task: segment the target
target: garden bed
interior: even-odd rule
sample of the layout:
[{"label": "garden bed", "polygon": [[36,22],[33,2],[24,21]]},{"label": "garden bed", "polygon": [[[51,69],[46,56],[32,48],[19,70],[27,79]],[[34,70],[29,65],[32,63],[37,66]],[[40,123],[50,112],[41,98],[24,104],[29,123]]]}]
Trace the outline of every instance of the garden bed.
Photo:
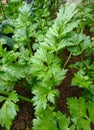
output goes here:
[{"label": "garden bed", "polygon": [[66,129],[75,130],[94,130],[94,109],[93,111],[94,103],[94,39],[94,28],[93,24],[94,17],[93,13],[94,2],[91,1],[87,2],[83,0],[80,4],[74,3],[63,2],[59,0],[51,0],[53,1],[44,0],[40,2],[39,0],[32,1],[30,4],[21,0],[17,1],[6,1],[9,2],[5,4],[0,1],[1,12],[0,13],[0,106],[0,120],[1,130],[56,130],[68,130]]}]

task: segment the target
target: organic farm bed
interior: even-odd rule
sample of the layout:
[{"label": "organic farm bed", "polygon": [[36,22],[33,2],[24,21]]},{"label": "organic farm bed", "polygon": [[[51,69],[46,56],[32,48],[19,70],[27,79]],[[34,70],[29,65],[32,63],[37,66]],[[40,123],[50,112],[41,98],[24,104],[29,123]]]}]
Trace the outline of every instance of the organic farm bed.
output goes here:
[{"label": "organic farm bed", "polygon": [[28,2],[21,0],[12,0],[4,2],[0,1],[0,65],[0,126],[0,130],[94,130],[94,64],[94,1],[77,0],[74,2],[67,0],[63,1],[59,0],[42,0],[40,3],[40,0],[33,0],[32,2],[28,1]]}]

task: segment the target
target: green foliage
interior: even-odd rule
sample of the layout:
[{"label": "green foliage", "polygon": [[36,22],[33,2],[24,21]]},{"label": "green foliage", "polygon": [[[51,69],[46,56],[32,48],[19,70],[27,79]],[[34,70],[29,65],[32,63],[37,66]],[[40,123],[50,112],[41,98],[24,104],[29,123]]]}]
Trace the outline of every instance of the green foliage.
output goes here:
[{"label": "green foliage", "polygon": [[50,104],[54,104],[54,106],[56,102],[55,101],[56,97],[60,96],[59,95],[59,94],[58,90],[54,89],[51,88],[53,87],[49,84],[43,83],[38,83],[37,85],[33,87],[32,92],[34,95],[33,99],[32,99],[34,107],[35,105],[36,114],[38,114],[43,110],[44,110],[48,107],[49,107]]},{"label": "green foliage", "polygon": [[67,100],[68,107],[70,111],[70,113],[72,118],[71,119],[74,124],[75,125],[77,130],[83,130],[81,129],[86,130],[91,130],[90,125],[90,123],[94,123],[94,110],[92,109],[94,106],[94,101],[91,101],[85,102],[85,99],[82,97],[78,99],[76,98],[71,98]]},{"label": "green foliage", "polygon": [[[53,15],[56,15],[56,13],[59,7],[61,2],[59,1],[61,0],[44,0],[38,1],[40,0],[34,0],[32,4],[33,5],[32,10],[32,17],[31,15],[32,23],[33,23],[37,26],[36,27],[33,33],[33,37],[35,37],[35,39],[36,43],[43,40],[44,36],[46,33],[49,27],[52,25],[53,21],[52,22],[53,18],[52,20]],[[38,45],[36,44],[32,47],[35,49],[36,49]]]},{"label": "green foliage", "polygon": [[[81,20],[80,23],[79,29],[77,30],[81,29],[83,32],[85,28],[88,27],[90,28],[89,32],[90,30],[89,34],[87,35],[91,34],[90,35],[92,34],[90,33],[91,31],[93,36],[94,36],[94,25],[93,27],[94,17],[93,13],[94,11],[94,1],[91,0],[87,1],[83,0],[82,2],[82,6],[79,6],[79,13],[75,16],[76,18],[77,20],[77,18]],[[83,8],[84,7],[86,8]]]},{"label": "green foliage", "polygon": [[18,17],[18,9],[22,4],[22,0],[9,0],[8,3],[7,2],[4,6],[5,16],[6,18],[10,18],[13,19]]},{"label": "green foliage", "polygon": [[12,25],[10,25],[10,19],[6,19],[5,21],[4,19],[0,25],[0,40],[2,38],[6,39],[6,45],[5,46],[10,48],[11,50],[13,47],[14,40],[9,36],[7,35],[13,34],[14,30]]},{"label": "green foliage", "polygon": [[[48,1],[43,0],[40,5],[40,3],[39,0],[37,0],[31,3],[32,4],[23,3],[21,7],[19,9],[19,13],[18,18],[14,21],[16,22],[13,22],[15,26],[15,30],[13,38],[14,38],[17,43],[18,43],[18,47],[21,46],[25,45],[29,47],[30,50],[30,48],[33,43],[34,40],[37,43],[33,45],[33,49],[35,50],[36,49],[38,45],[37,42],[41,41],[43,39],[44,35],[46,32],[49,26],[51,26],[51,18],[49,10],[51,3]],[[17,45],[15,45],[16,46],[17,48]]]},{"label": "green foliage", "polygon": [[38,82],[36,86],[33,87],[33,91],[32,92],[35,96],[33,98],[33,103],[34,101],[33,105],[37,107],[35,107],[36,112],[41,110],[42,109],[46,109],[48,101],[49,102],[55,104],[55,98],[56,98],[58,94],[57,90],[54,89],[54,87],[60,84],[65,77],[65,75],[67,71],[63,69],[61,69],[60,60],[59,61],[58,57],[54,56],[52,53],[48,52],[44,49],[40,48],[41,49],[38,49],[34,56],[31,58],[32,66],[32,70],[31,68],[32,75],[36,76],[38,81],[41,81],[39,82]]},{"label": "green foliage", "polygon": [[56,86],[60,84],[63,78],[64,80],[65,76],[64,76],[66,72],[66,70],[61,69],[61,64],[59,63],[61,63],[59,58],[55,56],[51,53],[46,51],[45,49],[41,48],[39,49],[38,49],[34,56],[33,56],[31,60],[32,64],[32,72],[35,77],[36,75],[38,80],[40,79],[41,81],[41,78],[44,82],[48,82],[49,80],[55,83],[52,83]]},{"label": "green foliage", "polygon": [[[12,98],[16,100],[15,93],[13,93],[12,92],[16,83],[20,81],[21,79],[25,79],[27,82],[26,86],[31,85],[36,86],[32,88],[32,93],[37,96],[33,97],[34,105],[39,108],[42,109],[42,107],[46,109],[45,105],[45,100],[47,103],[49,102],[55,104],[55,100],[58,95],[58,91],[53,89],[55,88],[54,87],[60,84],[62,80],[65,76],[66,71],[61,69],[61,65],[59,58],[55,58],[54,54],[49,53],[51,52],[46,52],[47,56],[45,54],[45,56],[46,61],[45,62],[45,60],[40,63],[44,64],[44,68],[46,63],[49,64],[47,72],[48,73],[46,78],[42,77],[46,75],[46,72],[42,74],[41,72],[40,77],[37,71],[34,72],[35,69],[32,60],[33,62],[32,51],[31,52],[32,39],[35,38],[37,42],[39,38],[38,35],[43,35],[51,24],[50,23],[50,14],[48,8],[48,6],[52,5],[49,2],[45,3],[45,1],[42,3],[44,8],[43,9],[40,7],[40,5],[38,10],[37,6],[39,3],[39,1],[35,1],[34,3],[30,4],[24,3],[26,2],[16,1],[11,1],[6,5],[4,7],[5,11],[6,9],[5,16],[9,17],[9,21],[7,22],[5,18],[5,22],[6,23],[2,22],[1,29],[1,37],[5,38],[0,40],[0,91],[1,95],[0,99],[1,101],[6,100],[4,104],[1,109],[4,116],[2,114],[2,122],[0,122],[1,126],[5,126],[8,129],[10,129],[13,120],[18,110],[16,106],[16,101],[12,101],[8,99],[11,97],[6,98],[2,97],[2,94],[7,94],[12,93],[12,94]],[[12,41],[13,40],[12,44],[13,46],[12,50],[7,50],[7,48],[2,45],[7,45],[8,38],[6,35],[10,33],[14,33]],[[18,5],[10,12],[9,13],[9,8],[12,9],[11,7],[14,7],[14,3]],[[7,111],[9,111],[13,112],[12,118]],[[42,51],[38,53],[40,53],[40,58],[44,58],[44,57],[41,57],[43,55]],[[41,85],[38,89],[39,83],[38,79],[39,80]],[[33,82],[37,79],[37,82],[38,80],[37,84]],[[15,15],[11,15],[11,13],[15,12]],[[43,91],[40,93],[37,92],[42,90],[43,87]],[[8,103],[8,108],[5,109],[5,108]],[[45,97],[46,96],[48,97],[44,100],[43,98]],[[38,14],[40,8],[42,9]],[[45,89],[44,83],[47,87]],[[50,55],[51,59],[48,59]],[[51,84],[49,80],[49,78],[51,80]],[[10,105],[14,107],[10,108]],[[5,113],[2,111],[6,111],[6,113]],[[38,22],[39,17],[40,21]],[[31,91],[31,88],[28,89]],[[11,39],[8,43],[10,43]],[[54,62],[56,62],[56,66],[55,64]],[[41,82],[41,80],[45,80]],[[35,104],[39,104],[36,106]],[[47,105],[46,103],[47,107],[48,107],[48,103]]]},{"label": "green foliage", "polygon": [[[92,44],[90,39],[91,38],[83,34],[74,34],[74,36],[70,39],[68,39],[73,42],[71,46],[69,47],[68,48],[69,51],[72,52],[73,55],[76,56],[81,54],[89,48],[91,48]],[[74,41],[72,41],[72,40],[73,40]]]},{"label": "green foliage", "polygon": [[61,113],[62,112],[57,112],[57,116],[56,114],[57,118],[57,119],[59,130],[75,130],[75,126],[73,125],[71,125],[70,117],[65,117],[67,116]]},{"label": "green foliage", "polygon": [[[61,112],[57,112],[57,113],[52,111],[52,110],[49,109],[49,110],[42,111],[41,115],[37,117],[37,118],[33,120],[33,126],[34,124],[33,130],[52,130],[50,129],[59,130],[74,130],[75,128],[73,125],[70,125],[70,119],[69,117],[67,118],[65,114],[64,116]],[[70,126],[69,128],[69,124]]]},{"label": "green foliage", "polygon": [[44,110],[46,111],[43,111],[41,116],[36,118],[36,119],[33,120],[33,124],[34,124],[33,130],[50,130],[51,129],[58,130],[57,125],[57,123],[55,119],[55,113],[54,112],[49,110]]},{"label": "green foliage", "polygon": [[78,26],[79,22],[80,21],[74,20],[76,21],[72,20],[73,16],[78,12],[76,10],[75,12],[76,6],[75,2],[74,4],[73,2],[71,5],[67,7],[67,6],[64,7],[62,6],[57,14],[57,17],[52,26],[53,27],[50,27],[46,34],[46,37],[44,37],[44,41],[39,43],[41,44],[40,45],[44,48],[50,51],[55,52],[56,52],[56,53],[62,49],[63,49],[68,46],[70,46],[73,44],[69,41],[70,37],[71,37],[75,34],[73,33],[70,34],[70,30],[71,31]]},{"label": "green foliage", "polygon": [[[61,69],[61,62],[57,56],[57,52],[61,49],[63,48],[63,49],[68,45],[67,41],[66,43],[64,43],[63,47],[59,48],[58,50],[58,45],[61,46],[62,46],[63,40],[63,39],[69,41],[67,39],[67,38],[65,39],[66,35],[74,28],[78,26],[78,20],[75,24],[72,20],[72,23],[71,22],[69,23],[69,21],[71,21],[71,19],[76,12],[75,10],[76,6],[74,3],[68,7],[61,7],[59,13],[57,14],[57,18],[54,22],[53,26],[48,30],[45,37],[44,38],[43,42],[40,42],[40,46],[37,50],[34,55],[31,59],[32,67],[32,75],[33,75],[37,78],[37,82],[36,85],[33,85],[32,94],[33,92],[34,96],[32,100],[35,107],[35,114],[37,119],[35,120],[34,121],[34,129],[49,129],[54,128],[52,129],[57,129],[56,126],[54,127],[54,125],[46,127],[46,124],[42,125],[44,121],[44,123],[49,121],[48,117],[47,116],[45,120],[45,116],[42,118],[41,119],[39,118],[41,116],[41,112],[45,110],[45,111],[52,107],[54,109],[55,99],[58,95],[58,91],[55,90],[54,87],[60,84],[65,77],[65,75],[67,71],[63,69]],[[61,130],[69,129],[68,127],[69,123],[69,119],[68,119],[66,124],[64,125],[67,125],[62,127],[59,123]],[[65,25],[67,25],[68,24],[69,29],[66,30]],[[58,40],[59,41],[62,40],[62,43],[58,44]],[[73,125],[70,129],[74,129]],[[61,121],[63,121],[62,117],[61,115]],[[71,7],[72,9],[73,10],[69,11]],[[61,15],[64,15],[64,17],[61,17]],[[52,119],[53,121],[54,123],[54,119]],[[69,35],[68,39],[70,37]],[[70,11],[70,15],[69,13]],[[62,31],[63,29],[63,33]],[[49,117],[49,114],[48,115]],[[38,116],[39,114],[39,117]],[[59,118],[58,119],[59,121]]]},{"label": "green foliage", "polygon": [[[18,106],[16,104],[18,100],[18,97],[22,98],[22,96],[18,96],[14,90],[16,83],[20,84],[23,79],[25,88],[30,91],[33,95],[32,101],[35,111],[35,118],[33,121],[33,130],[76,130],[90,130],[90,123],[94,123],[94,110],[90,108],[94,107],[94,63],[93,59],[94,51],[94,39],[82,33],[86,25],[89,26],[93,37],[93,10],[94,2],[90,1],[81,4],[89,5],[88,7],[84,8],[77,6],[75,2],[69,5],[65,4],[60,7],[60,0],[35,0],[29,4],[20,0],[11,0],[5,5],[1,6],[2,2],[0,5],[1,9],[0,28],[0,102],[2,105],[0,111],[0,122],[1,126],[9,130],[16,115],[18,110]],[[70,66],[78,70],[78,72],[74,74],[72,81],[72,86],[77,86],[85,90],[83,95],[84,96],[78,99],[76,98],[70,98],[67,103],[69,108],[71,117],[66,117],[66,115],[60,112],[56,112],[56,99],[59,95],[59,91],[55,88],[60,85],[66,76],[67,71],[66,66],[72,56],[81,56],[80,61]],[[66,61],[62,66],[62,61],[59,56],[60,54],[65,52],[66,49],[70,53]],[[8,36],[11,32],[12,34],[10,37]],[[31,98],[27,100],[31,102]],[[64,57],[61,59],[65,59]],[[23,97],[23,99],[27,99]]]},{"label": "green foliage", "polygon": [[[91,64],[90,62],[92,61],[88,58],[86,61],[82,62],[78,62],[74,65],[70,66],[79,70],[77,73],[75,73],[73,78],[72,81],[71,85],[73,86],[77,86],[80,87],[84,89],[83,95],[87,96],[86,97],[90,96],[89,100],[90,99],[92,98],[92,95],[94,95],[94,81],[93,83],[94,75],[94,67],[93,63],[94,65],[93,61]],[[86,92],[90,91],[89,92],[89,93]]]},{"label": "green foliage", "polygon": [[31,5],[29,5],[25,3],[23,3],[23,4],[19,9],[19,15],[15,21],[14,23],[15,27],[14,36],[13,37],[16,42],[15,44],[16,48],[21,48],[21,46],[27,46],[30,50],[30,39],[29,39],[31,35],[32,29],[32,24],[30,20],[32,19],[30,19],[31,13]]},{"label": "green foliage", "polygon": [[92,82],[91,80],[90,82],[89,76],[84,74],[86,73],[82,70],[79,70],[81,71],[77,71],[79,72],[75,74],[73,79],[72,80],[72,85],[74,86],[78,85],[77,86],[84,88],[87,88],[91,86]]},{"label": "green foliage", "polygon": [[0,96],[0,102],[4,101],[5,99],[5,101],[2,106],[0,110],[0,123],[3,128],[3,126],[8,130],[10,130],[10,128],[12,124],[12,122],[16,115],[17,115],[18,107],[15,103],[18,101],[18,97],[16,93],[13,91],[7,96],[9,97]]}]

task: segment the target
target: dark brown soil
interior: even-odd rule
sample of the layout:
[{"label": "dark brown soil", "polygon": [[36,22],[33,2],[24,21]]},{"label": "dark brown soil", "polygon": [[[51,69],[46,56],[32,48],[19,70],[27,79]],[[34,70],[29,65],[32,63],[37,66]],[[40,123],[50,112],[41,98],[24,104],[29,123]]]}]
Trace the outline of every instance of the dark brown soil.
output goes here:
[{"label": "dark brown soil", "polygon": [[[13,123],[12,129],[15,130],[26,130],[26,128],[29,128],[29,130],[33,129],[32,128],[32,120],[34,117],[34,110],[31,103],[24,101],[20,100],[20,102],[18,102],[18,103],[20,110],[18,113],[18,114]],[[17,85],[15,89],[16,89],[17,93],[23,96],[27,97],[31,99],[32,98],[32,94],[28,91],[26,90],[22,87]]]},{"label": "dark brown soil", "polygon": [[[60,92],[60,96],[57,101],[58,107],[58,109],[63,113],[67,113],[65,114],[69,115],[69,111],[67,107],[66,100],[67,98],[74,97],[80,97],[81,95],[82,90],[79,88],[75,86],[76,87],[72,87],[71,85],[71,81],[73,76],[76,71],[76,70],[69,68],[69,65],[74,63],[80,60],[80,58],[78,57],[71,57],[71,58],[67,66],[66,67],[68,70],[66,77],[62,83],[58,88]],[[69,55],[70,54],[66,51],[65,50],[64,61],[66,61],[66,60]]]},{"label": "dark brown soil", "polygon": [[12,128],[15,130],[26,130],[27,127],[31,129],[29,130],[31,130],[32,126],[33,113],[33,109],[31,104],[26,102],[20,101],[19,103],[20,111],[14,121],[13,124]]}]

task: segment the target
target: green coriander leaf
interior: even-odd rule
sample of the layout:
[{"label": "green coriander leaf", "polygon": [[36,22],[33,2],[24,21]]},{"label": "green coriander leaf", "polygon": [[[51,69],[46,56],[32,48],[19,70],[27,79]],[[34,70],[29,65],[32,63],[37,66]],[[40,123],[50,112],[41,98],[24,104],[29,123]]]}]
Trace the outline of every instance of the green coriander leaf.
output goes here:
[{"label": "green coriander leaf", "polygon": [[[0,110],[0,123],[3,128],[4,125],[6,129],[7,127],[7,130],[10,130],[10,128],[12,124],[13,119],[14,119],[17,114],[18,108],[19,107],[15,104],[18,100],[16,96],[16,93],[15,92],[11,92],[9,96],[2,106]],[[13,96],[14,94],[14,98]],[[12,98],[14,99],[11,99]]]},{"label": "green coriander leaf", "polygon": [[55,119],[55,113],[53,111],[49,110],[45,110],[45,112],[43,111],[40,115],[40,116],[33,120],[33,130],[52,130],[53,129],[54,130],[58,130],[57,125],[57,123]]},{"label": "green coriander leaf", "polygon": [[[70,117],[66,117],[66,115],[64,115],[60,112],[58,112],[56,116],[57,116],[57,120],[59,127],[60,130],[75,130],[75,127],[72,125],[69,124],[71,124],[70,119]],[[70,125],[70,127],[68,126]]]}]

